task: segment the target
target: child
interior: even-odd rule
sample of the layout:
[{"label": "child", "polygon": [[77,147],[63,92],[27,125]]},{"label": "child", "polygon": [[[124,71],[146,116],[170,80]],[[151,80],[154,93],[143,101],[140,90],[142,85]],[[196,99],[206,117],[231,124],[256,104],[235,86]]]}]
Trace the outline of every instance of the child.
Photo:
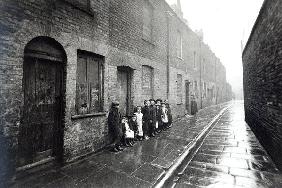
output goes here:
[{"label": "child", "polygon": [[130,119],[129,121],[129,125],[130,129],[134,131],[134,141],[132,142],[133,144],[135,140],[136,142],[137,141],[138,129],[137,121],[137,117],[136,114],[133,114]]},{"label": "child", "polygon": [[146,100],[144,102],[144,107],[142,108],[143,120],[143,137],[146,141],[147,140],[149,139],[148,134],[149,136],[149,125],[151,120],[150,111],[150,107],[149,109],[150,103],[150,102]]},{"label": "child", "polygon": [[122,132],[122,128],[120,122],[121,124],[121,115],[119,111],[119,103],[117,102],[113,102],[111,106],[111,107],[108,118],[109,130],[109,131],[113,138],[113,142],[114,146],[113,151],[115,152],[122,151],[123,149],[121,146]]},{"label": "child", "polygon": [[125,116],[123,116],[122,121],[123,130],[124,134],[124,142],[125,146],[131,146],[132,148],[133,144],[132,142],[134,138],[134,131],[130,129],[129,123],[128,122],[128,118]]},{"label": "child", "polygon": [[161,117],[162,113],[161,106],[161,102],[157,100],[156,107],[156,133],[160,133],[162,129],[162,121]]},{"label": "child", "polygon": [[163,129],[167,129],[168,127],[168,121],[169,123],[168,116],[168,111],[166,107],[166,104],[164,102],[160,104],[162,105],[161,108],[161,114],[162,112],[161,117],[163,125]]},{"label": "child", "polygon": [[143,115],[141,111],[142,111],[142,107],[141,106],[137,106],[137,112],[135,113],[136,117],[137,127],[137,139],[140,141],[144,140],[143,139]]},{"label": "child", "polygon": [[166,107],[168,111],[168,124],[167,128],[171,128],[172,126],[172,115],[170,106],[168,102],[168,100],[165,100]]},{"label": "child", "polygon": [[156,122],[157,122],[156,117],[156,110],[155,101],[154,99],[150,99],[150,122],[149,131],[150,129],[149,133],[151,134],[148,134],[152,137],[155,137],[156,133],[156,127],[157,129],[156,125],[157,127]]},{"label": "child", "polygon": [[156,101],[156,105],[157,105],[161,106],[162,100],[161,99],[157,99]]}]

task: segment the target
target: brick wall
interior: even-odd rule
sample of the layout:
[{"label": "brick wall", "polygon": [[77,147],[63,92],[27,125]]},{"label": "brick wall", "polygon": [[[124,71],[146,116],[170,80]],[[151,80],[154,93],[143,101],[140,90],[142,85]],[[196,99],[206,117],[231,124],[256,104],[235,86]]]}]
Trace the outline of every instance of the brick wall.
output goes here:
[{"label": "brick wall", "polygon": [[[67,59],[65,70],[65,86],[64,143],[64,161],[71,161],[82,155],[95,151],[107,145],[110,141],[108,134],[107,115],[111,102],[119,99],[119,89],[117,83],[117,66],[131,67],[132,74],[131,100],[134,106],[143,104],[144,96],[142,89],[142,65],[150,66],[153,70],[153,98],[169,99],[174,117],[183,115],[190,111],[185,109],[186,98],[185,93],[185,81],[198,82],[198,90],[200,86],[200,59],[205,57],[206,73],[202,73],[202,78],[210,87],[214,86],[222,89],[226,83],[224,66],[218,61],[218,66],[214,66],[214,61],[216,57],[212,52],[187,25],[180,20],[164,0],[148,1],[152,4],[154,12],[152,37],[151,41],[144,40],[142,35],[143,15],[143,1],[114,0],[110,1],[91,0],[91,8],[79,7],[72,4],[70,0],[49,1],[45,0],[34,1],[28,0],[24,1],[16,0],[1,0],[0,13],[0,76],[0,101],[1,105],[0,112],[0,123],[1,143],[3,139],[7,146],[5,152],[11,161],[6,164],[16,164],[19,141],[18,137],[22,121],[24,109],[23,69],[24,53],[25,46],[33,39],[40,36],[50,37],[59,43],[64,49]],[[104,57],[104,113],[96,114],[90,117],[77,117],[75,106],[76,90],[77,50],[84,50]],[[176,57],[175,43],[177,30],[181,31],[183,39],[183,58]],[[177,74],[182,74],[182,103],[178,104],[176,100],[177,92]],[[212,101],[207,102],[202,106],[207,106],[215,103],[215,96]],[[216,73],[208,71],[217,69],[216,77],[210,76]],[[167,62],[170,64],[168,76]],[[224,92],[218,95],[223,99]],[[189,93],[194,93],[192,86]],[[196,67],[194,67],[194,58],[196,62]],[[198,98],[198,105],[201,98]]]},{"label": "brick wall", "polygon": [[282,154],[282,148],[281,144],[282,140],[282,97],[281,93],[282,89],[282,65],[281,61],[282,53],[282,38],[281,34],[282,30],[282,16],[281,12],[282,6],[282,2],[278,0],[270,1],[266,0],[263,5],[247,44],[243,53],[244,83],[244,94],[245,102],[246,120],[249,124],[274,160],[280,169],[282,169],[282,162],[281,158]]}]

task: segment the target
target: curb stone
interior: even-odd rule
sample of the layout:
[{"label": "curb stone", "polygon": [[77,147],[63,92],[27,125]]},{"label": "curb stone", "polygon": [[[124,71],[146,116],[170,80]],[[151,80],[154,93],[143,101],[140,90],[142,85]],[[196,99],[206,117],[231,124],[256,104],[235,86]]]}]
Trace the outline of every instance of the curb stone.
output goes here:
[{"label": "curb stone", "polygon": [[220,118],[224,113],[230,106],[230,105],[220,111],[209,123],[197,136],[194,140],[187,145],[187,148],[180,157],[178,157],[171,167],[161,176],[153,186],[155,188],[159,188],[164,187],[164,186],[169,179],[173,176],[176,171],[181,165],[185,160],[186,158],[197,145],[210,131],[214,124],[215,125],[217,123]]}]

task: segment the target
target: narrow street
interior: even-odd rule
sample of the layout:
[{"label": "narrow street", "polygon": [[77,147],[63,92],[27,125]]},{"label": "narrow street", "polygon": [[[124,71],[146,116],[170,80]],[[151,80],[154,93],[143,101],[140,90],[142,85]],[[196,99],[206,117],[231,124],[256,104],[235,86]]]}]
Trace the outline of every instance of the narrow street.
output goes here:
[{"label": "narrow street", "polygon": [[282,176],[273,163],[248,126],[245,122],[244,117],[243,102],[233,104],[231,108],[224,114],[207,137],[198,151],[184,171],[178,173],[179,178],[175,178],[175,187],[225,187],[246,187],[250,188],[263,187],[282,187]]},{"label": "narrow street", "polygon": [[176,120],[171,129],[162,132],[155,137],[145,141],[138,142],[132,147],[127,147],[123,152],[114,153],[106,149],[101,152],[97,153],[77,162],[58,169],[53,169],[49,171],[27,177],[23,179],[17,180],[13,187],[26,187],[30,188],[35,187],[42,187],[59,188],[64,187],[68,188],[73,187],[152,187],[158,180],[162,178],[164,174],[187,149],[187,147],[194,141],[197,136],[221,110],[227,107],[231,103],[224,103],[224,104],[212,106],[199,111],[196,118],[189,116]]},{"label": "narrow street", "polygon": [[[24,180],[18,180],[13,187],[102,187],[154,187],[164,177],[167,172],[185,152],[192,142],[200,142],[197,137],[201,131],[205,129],[211,120],[223,109],[229,107],[214,125],[214,127],[207,136],[200,148],[195,153],[193,158],[187,164],[181,165],[187,167],[181,172],[175,171],[176,177],[172,177],[173,182],[169,184],[165,184],[163,187],[197,187],[277,187],[282,187],[282,177],[277,169],[250,129],[246,124],[244,120],[243,102],[232,102],[214,106],[201,110],[195,118],[188,116],[177,120],[172,128],[147,141],[139,142],[122,152],[114,153],[106,150],[90,156],[82,160],[59,169],[53,169],[49,171],[29,177]],[[194,155],[192,150],[189,155]]]}]

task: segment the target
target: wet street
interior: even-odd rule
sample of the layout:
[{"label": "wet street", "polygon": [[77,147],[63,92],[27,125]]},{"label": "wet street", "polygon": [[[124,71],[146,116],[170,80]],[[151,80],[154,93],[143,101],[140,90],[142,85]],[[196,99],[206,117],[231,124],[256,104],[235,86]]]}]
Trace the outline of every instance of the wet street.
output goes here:
[{"label": "wet street", "polygon": [[243,103],[239,102],[232,102],[210,107],[202,110],[194,117],[189,116],[176,120],[171,129],[164,131],[155,137],[145,141],[138,142],[132,147],[128,147],[123,152],[114,153],[108,150],[104,150],[75,163],[66,166],[62,168],[51,170],[22,179],[16,181],[11,187],[48,187],[52,188],[61,187],[153,187],[162,179],[191,145],[199,141],[199,136],[202,131],[206,129],[210,122],[215,119],[218,113],[229,106],[230,108],[226,110],[222,117],[218,116],[215,122],[214,127],[200,148],[183,172],[177,173],[171,186],[180,187],[256,187],[282,187],[282,178],[267,154],[258,142],[250,129],[244,122]]},{"label": "wet street", "polygon": [[250,188],[263,187],[282,187],[282,177],[270,158],[262,147],[249,127],[245,122],[244,119],[243,103],[237,103],[232,106],[222,117],[207,137],[198,151],[184,171],[178,173],[179,179],[175,177],[175,187],[239,187],[246,187]]}]

